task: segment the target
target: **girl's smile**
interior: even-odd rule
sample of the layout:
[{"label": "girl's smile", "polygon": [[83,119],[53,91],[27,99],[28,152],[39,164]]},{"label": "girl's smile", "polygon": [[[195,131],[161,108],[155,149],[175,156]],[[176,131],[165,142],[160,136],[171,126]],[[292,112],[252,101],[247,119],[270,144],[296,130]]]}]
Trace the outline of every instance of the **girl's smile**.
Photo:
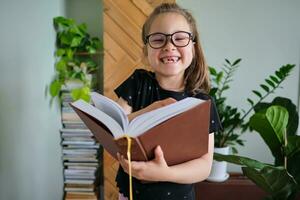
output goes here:
[{"label": "girl's smile", "polygon": [[162,56],[160,59],[160,61],[164,64],[176,63],[180,60],[180,56],[172,55],[165,55],[167,56]]}]

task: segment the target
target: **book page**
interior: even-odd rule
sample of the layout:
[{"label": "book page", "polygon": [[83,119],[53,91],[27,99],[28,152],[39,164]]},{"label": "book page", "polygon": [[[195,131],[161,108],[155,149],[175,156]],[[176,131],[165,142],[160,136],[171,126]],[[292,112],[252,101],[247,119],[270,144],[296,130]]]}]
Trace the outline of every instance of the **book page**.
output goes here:
[{"label": "book page", "polygon": [[82,100],[78,100],[73,103],[70,104],[72,105],[81,111],[94,118],[100,121],[101,122],[110,130],[114,137],[115,138],[121,137],[124,133],[123,129],[122,128],[118,122],[114,120],[114,119],[104,112],[86,102]]},{"label": "book page", "polygon": [[128,126],[129,122],[128,118],[124,111],[122,107],[114,101],[106,97],[105,96],[95,92],[92,92],[91,95],[92,100],[96,107],[97,108],[105,113],[111,117],[118,122],[123,129],[124,130],[126,130]]},{"label": "book page", "polygon": [[206,101],[197,98],[189,97],[171,104],[140,115],[132,120],[130,123],[128,133],[131,137],[136,137],[140,135],[155,126],[173,117],[194,107]]}]

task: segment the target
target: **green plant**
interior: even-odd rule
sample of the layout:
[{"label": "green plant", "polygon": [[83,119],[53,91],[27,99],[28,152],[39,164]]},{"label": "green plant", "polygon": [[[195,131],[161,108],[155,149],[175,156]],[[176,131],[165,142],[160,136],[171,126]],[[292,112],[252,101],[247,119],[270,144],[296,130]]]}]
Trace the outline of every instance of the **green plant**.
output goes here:
[{"label": "green plant", "polygon": [[270,75],[263,84],[259,84],[261,89],[253,90],[252,91],[259,99],[255,101],[247,97],[247,102],[251,105],[247,111],[241,111],[236,107],[231,106],[227,104],[227,99],[224,92],[230,89],[230,82],[232,82],[234,73],[240,65],[241,59],[238,59],[231,63],[228,59],[225,59],[226,62],[223,67],[219,72],[213,67],[209,67],[213,85],[210,94],[215,100],[216,104],[219,114],[223,129],[215,133],[215,147],[222,147],[231,146],[234,153],[238,153],[234,145],[244,145],[244,141],[239,137],[249,128],[249,124],[245,122],[246,117],[252,112],[254,108],[268,96],[274,92],[288,76],[295,65],[288,64],[282,66],[277,70],[275,71],[274,75]]},{"label": "green plant", "polygon": [[102,47],[101,43],[99,38],[91,38],[87,31],[87,26],[84,24],[77,25],[73,19],[69,19],[62,17],[55,17],[53,20],[56,32],[57,42],[56,40],[57,49],[55,53],[56,60],[55,67],[55,75],[50,85],[49,90],[51,97],[51,102],[55,97],[59,97],[61,100],[61,91],[67,87],[67,83],[71,81],[76,81],[79,85],[79,87],[71,89],[71,95],[73,100],[80,99],[80,98],[89,101],[90,97],[90,91],[92,87],[92,75],[96,72],[98,68],[98,64],[95,60],[96,55],[99,55],[99,51]]},{"label": "green plant", "polygon": [[215,154],[215,159],[219,161],[225,161],[244,166],[242,168],[243,173],[256,184],[271,195],[267,198],[277,200],[285,199],[290,200],[295,199],[300,190],[300,140],[300,136],[295,134],[298,126],[298,113],[294,104],[288,99],[280,97],[276,97],[273,102],[260,104],[256,109],[255,114],[250,119],[249,123],[252,128],[259,133],[270,150],[275,159],[274,164],[268,164],[257,161],[253,159],[236,155],[227,155]]}]

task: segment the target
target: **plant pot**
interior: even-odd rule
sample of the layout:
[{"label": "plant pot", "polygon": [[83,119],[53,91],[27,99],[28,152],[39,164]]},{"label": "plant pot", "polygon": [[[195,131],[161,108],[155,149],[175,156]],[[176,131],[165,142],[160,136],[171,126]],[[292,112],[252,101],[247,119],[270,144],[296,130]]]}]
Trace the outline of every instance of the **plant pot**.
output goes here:
[{"label": "plant pot", "polygon": [[84,85],[82,81],[75,79],[69,79],[71,80],[66,80],[64,85],[63,85],[62,89],[66,91],[71,91],[71,90],[83,87],[83,85]]},{"label": "plant pot", "polygon": [[[70,80],[66,80],[65,83],[62,88],[63,90],[70,91],[74,89],[80,88],[84,86],[84,84],[81,80],[77,79],[68,79]],[[87,74],[86,77],[87,83],[88,81],[90,86],[91,85],[93,76],[92,74]]]},{"label": "plant pot", "polygon": [[[212,166],[211,172],[209,176],[206,180],[208,181],[215,182],[221,182],[225,181],[229,178],[229,174],[227,172],[227,162],[223,161],[219,162],[214,160]],[[214,148],[214,152],[217,153],[225,155],[228,155],[229,153],[229,147],[224,147],[220,148]]]}]

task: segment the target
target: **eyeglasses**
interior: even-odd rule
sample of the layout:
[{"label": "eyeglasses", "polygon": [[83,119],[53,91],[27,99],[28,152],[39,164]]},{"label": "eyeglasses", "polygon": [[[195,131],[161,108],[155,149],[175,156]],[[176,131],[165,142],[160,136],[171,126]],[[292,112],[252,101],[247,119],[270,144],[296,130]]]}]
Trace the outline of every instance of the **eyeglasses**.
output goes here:
[{"label": "eyeglasses", "polygon": [[166,34],[158,32],[159,33],[153,33],[147,36],[146,35],[146,40],[145,44],[147,44],[147,43],[154,49],[158,49],[163,47],[167,44],[168,40],[168,37],[170,37],[171,41],[172,44],[177,47],[184,47],[188,45],[190,41],[190,40],[194,40],[193,34],[188,32],[182,31],[178,31],[171,34]]}]

